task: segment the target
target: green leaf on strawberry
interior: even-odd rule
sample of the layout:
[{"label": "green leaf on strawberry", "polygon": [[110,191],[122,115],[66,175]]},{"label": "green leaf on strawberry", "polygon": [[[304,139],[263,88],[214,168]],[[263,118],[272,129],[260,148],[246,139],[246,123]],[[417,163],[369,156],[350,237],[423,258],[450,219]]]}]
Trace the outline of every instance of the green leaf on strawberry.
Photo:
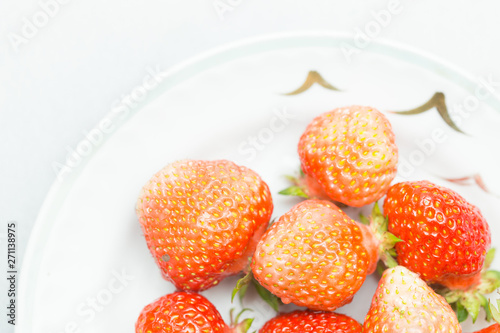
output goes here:
[{"label": "green leaf on strawberry", "polygon": [[309,198],[309,197],[304,191],[301,187],[297,186],[291,186],[279,192],[279,194],[292,196],[296,196],[305,198]]},{"label": "green leaf on strawberry", "polygon": [[250,284],[253,284],[257,292],[261,298],[277,312],[279,312],[279,307],[280,301],[278,297],[274,295],[269,291],[260,285],[259,282],[254,279],[251,269],[245,276],[238,280],[235,288],[233,289],[231,301],[233,301],[235,296],[239,294],[240,301],[242,301]]},{"label": "green leaf on strawberry", "polygon": [[403,241],[397,237],[393,234],[388,231],[388,219],[383,215],[377,201],[374,206],[369,220],[369,224],[370,228],[379,242],[379,248],[378,250],[380,259],[386,267],[383,268],[391,268],[397,266],[398,264],[395,258],[396,254],[394,247],[397,243]]},{"label": "green leaf on strawberry", "polygon": [[[474,323],[477,319],[481,307],[485,312],[487,321],[490,321],[494,316],[494,312],[488,302],[484,295],[491,293],[500,287],[500,272],[492,270],[486,270],[481,275],[481,279],[478,285],[466,290],[452,290],[445,288],[438,288],[437,292],[444,296],[448,303],[452,304],[456,310],[460,322],[464,321],[470,315]],[[458,312],[462,309],[466,311],[466,315]]]},{"label": "green leaf on strawberry", "polygon": [[[496,308],[494,305],[491,301],[490,299],[488,302],[488,308],[491,314],[493,320],[494,320],[498,323],[500,323],[500,299],[495,300],[497,304]],[[500,295],[500,291],[496,291],[499,293]]]},{"label": "green leaf on strawberry", "polygon": [[233,318],[234,308],[230,310],[230,321],[231,333],[244,333],[248,332],[249,329],[252,324],[254,319],[252,318],[247,318],[240,322],[239,321],[240,317],[244,312],[253,310],[246,308],[243,309],[237,314],[235,318]]},{"label": "green leaf on strawberry", "polygon": [[457,315],[457,318],[459,322],[462,322],[466,320],[468,316],[468,312],[467,311],[462,304],[463,303],[458,302],[456,303],[455,304],[454,309]]},{"label": "green leaf on strawberry", "polygon": [[265,288],[257,281],[253,279],[253,284],[256,288],[257,292],[262,299],[277,312],[279,312],[280,299]]},{"label": "green leaf on strawberry", "polygon": [[491,248],[487,253],[484,261],[483,270],[485,270],[489,269],[494,259],[496,253],[496,249],[495,248]]},{"label": "green leaf on strawberry", "polygon": [[235,288],[233,289],[231,298],[231,302],[233,302],[234,298],[238,293],[241,301],[244,297],[248,288],[249,285],[253,278],[253,276],[251,270],[249,270],[249,272],[242,278],[238,280]]}]

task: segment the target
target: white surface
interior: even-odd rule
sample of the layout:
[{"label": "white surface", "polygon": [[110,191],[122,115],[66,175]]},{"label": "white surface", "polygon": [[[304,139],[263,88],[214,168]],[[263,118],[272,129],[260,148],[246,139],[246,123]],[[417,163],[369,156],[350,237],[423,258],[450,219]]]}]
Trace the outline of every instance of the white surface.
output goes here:
[{"label": "white surface", "polygon": [[[315,115],[335,107],[357,103],[377,106],[382,110],[406,109],[425,100],[437,90],[445,91],[450,105],[460,103],[474,92],[474,82],[442,65],[412,53],[382,45],[364,52],[357,61],[348,65],[339,47],[345,40],[329,36],[284,37],[242,44],[191,62],[170,74],[156,92],[159,97],[151,101],[111,135],[105,144],[94,149],[84,167],[64,176],[45,207],[33,238],[23,278],[22,314],[26,316],[17,332],[60,331],[70,326],[82,332],[119,330],[130,331],[142,307],[154,299],[173,290],[173,286],[162,279],[145,246],[133,209],[139,188],[154,172],[170,161],[185,158],[215,159],[224,158],[246,165],[257,171],[270,186],[275,206],[274,217],[283,214],[296,200],[276,194],[287,185],[282,173],[291,173],[298,168],[296,143],[305,126]],[[411,160],[420,143],[430,138],[433,131],[440,130],[447,140],[439,143],[414,173],[400,172],[399,179],[429,179],[456,189],[472,202],[479,204],[487,219],[493,221],[499,217],[495,209],[499,199],[476,188],[452,185],[434,175],[458,176],[479,172],[484,176],[492,191],[500,193],[500,177],[489,157],[481,154],[471,160],[480,145],[486,151],[493,149],[500,138],[495,126],[483,119],[500,120],[498,112],[483,103],[474,113],[478,116],[461,127],[475,138],[454,132],[435,114],[407,117],[389,114],[397,139],[401,160]],[[303,81],[305,75],[313,67],[344,91],[336,92],[317,87],[299,96],[285,96],[278,93],[292,90]],[[338,309],[360,321],[364,318],[377,283],[371,275],[351,305]],[[234,278],[205,293],[227,320],[231,305],[229,300]],[[273,313],[255,299],[243,306],[255,309],[255,329],[259,328]],[[253,157],[240,149],[251,135],[261,139],[262,149]],[[270,125],[277,113],[289,115],[271,135],[269,142],[263,142],[265,128],[274,128]],[[492,234],[498,234],[497,226],[492,224]],[[499,100],[489,99],[489,104],[498,105]],[[174,115],[164,112],[170,108],[177,111]],[[499,239],[494,239],[494,246],[500,245]],[[471,330],[470,322],[463,326]]]},{"label": "white surface", "polygon": [[[8,220],[18,221],[21,255],[39,208],[55,176],[52,167],[53,162],[64,163],[68,147],[73,150],[84,137],[83,131],[89,131],[112,107],[112,103],[141,83],[148,67],[166,70],[178,62],[199,52],[227,42],[259,34],[282,31],[327,29],[352,33],[372,19],[371,10],[379,11],[387,6],[387,1],[371,1],[369,6],[363,1],[272,1],[243,1],[221,21],[217,15],[210,0],[186,1],[127,1],[69,1],[18,53],[14,51],[7,37],[9,33],[20,33],[24,17],[31,17],[40,10],[39,1],[0,1],[0,100],[3,110],[0,114],[1,151],[0,176],[1,221],[3,230]],[[491,0],[474,2],[445,0],[438,2],[423,0],[418,2],[402,1],[404,9],[379,36],[421,48],[449,60],[478,76],[492,75],[496,78],[500,78],[497,62],[500,57],[500,45],[497,41],[500,22],[496,17],[500,7],[500,3]],[[0,302],[4,300],[5,283],[2,278],[0,285]],[[0,327],[3,332],[11,329],[1,320]],[[5,262],[1,261],[0,268],[4,271]]]}]

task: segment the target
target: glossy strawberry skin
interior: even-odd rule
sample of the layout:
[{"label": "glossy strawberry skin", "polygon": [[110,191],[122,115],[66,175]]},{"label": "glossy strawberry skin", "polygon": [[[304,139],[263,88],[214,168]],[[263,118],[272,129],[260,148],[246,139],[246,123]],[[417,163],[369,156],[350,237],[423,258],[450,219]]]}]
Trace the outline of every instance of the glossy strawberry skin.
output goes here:
[{"label": "glossy strawberry skin", "polygon": [[372,333],[401,332],[457,333],[462,332],[455,314],[444,298],[436,293],[416,274],[401,266],[396,266],[385,271],[379,283],[363,325],[363,333]]},{"label": "glossy strawberry skin", "polygon": [[307,200],[298,204],[272,224],[258,244],[251,265],[254,277],[259,283],[286,303],[292,303],[316,310],[331,311],[350,302],[363,283],[367,275],[374,271],[378,258],[376,240],[368,228],[352,220],[331,202],[319,200]]},{"label": "glossy strawberry skin", "polygon": [[259,331],[259,333],[360,333],[362,326],[356,321],[348,316],[331,312],[305,311],[298,310],[293,312],[281,314],[267,322]]},{"label": "glossy strawberry skin", "polygon": [[478,282],[486,254],[491,242],[489,226],[477,207],[469,203],[457,193],[451,190],[431,183],[427,181],[407,182],[395,184],[389,189],[384,205],[384,213],[389,218],[388,230],[403,241],[396,244],[397,259],[399,264],[404,266],[417,273],[428,283],[439,283],[451,289],[464,289]]},{"label": "glossy strawberry skin", "polygon": [[398,151],[391,125],[385,116],[374,108],[362,106],[352,106],[337,109],[323,114],[317,117],[310,123],[301,137],[298,146],[298,151],[304,173],[315,179],[330,199],[351,206],[359,207],[378,200],[384,195],[396,173],[397,169]]},{"label": "glossy strawberry skin", "polygon": [[496,323],[481,330],[474,332],[475,333],[500,333],[500,324]]},{"label": "glossy strawberry skin", "polygon": [[159,172],[144,186],[137,204],[137,213],[148,246],[165,279],[174,283],[176,287],[182,290],[202,291],[216,285],[225,277],[238,273],[248,265],[248,259],[252,255],[258,240],[266,228],[273,210],[272,198],[267,185],[256,173],[249,169],[224,160],[216,161],[202,161],[186,160],[170,164]]},{"label": "glossy strawberry skin", "polygon": [[217,309],[204,297],[198,294],[186,292],[177,292],[162,297],[145,307],[142,311],[136,323],[136,333],[185,333],[190,332],[225,333],[229,332],[229,327],[226,325]]}]

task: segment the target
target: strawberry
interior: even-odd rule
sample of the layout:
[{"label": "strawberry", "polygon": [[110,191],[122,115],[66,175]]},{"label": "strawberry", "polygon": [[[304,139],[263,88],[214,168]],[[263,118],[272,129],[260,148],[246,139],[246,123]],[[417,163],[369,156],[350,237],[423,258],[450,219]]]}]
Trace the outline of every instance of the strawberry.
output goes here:
[{"label": "strawberry", "polygon": [[168,165],[152,177],[144,187],[139,197],[136,210],[148,246],[165,279],[170,280],[178,289],[198,291],[207,289],[217,284],[226,277],[238,273],[248,265],[248,259],[253,253],[258,240],[267,227],[273,208],[271,195],[267,184],[252,170],[225,160],[209,161],[183,160]]},{"label": "strawberry", "polygon": [[[419,274],[422,279],[428,283],[435,283],[447,287],[447,291],[441,291],[451,303],[460,302],[459,307],[463,306],[476,320],[480,305],[486,306],[487,302],[482,294],[490,293],[500,286],[500,273],[493,271],[485,272],[485,261],[491,240],[489,226],[479,209],[452,190],[425,181],[397,183],[390,188],[384,203],[384,211],[388,219],[388,230],[402,241],[397,243],[395,247],[398,263]],[[467,317],[459,316],[461,321]],[[490,258],[486,267],[492,262]]]},{"label": "strawberry", "polygon": [[461,332],[461,328],[455,314],[444,298],[436,293],[415,273],[402,266],[396,266],[385,271],[379,283],[363,326],[363,333],[392,332],[439,332],[448,333]]},{"label": "strawberry", "polygon": [[378,240],[369,228],[352,220],[331,202],[320,200],[307,200],[298,204],[272,224],[258,243],[251,265],[254,278],[265,288],[278,297],[285,303],[292,303],[316,310],[331,311],[350,302],[363,283],[367,275],[373,272],[378,258]]},{"label": "strawberry", "polygon": [[305,311],[298,310],[290,313],[283,313],[268,321],[259,331],[259,333],[337,333],[361,333],[362,326],[356,321],[348,316],[331,312]]},{"label": "strawberry", "polygon": [[474,332],[475,333],[500,333],[500,324],[496,323],[492,325],[481,330]]},{"label": "strawberry", "polygon": [[200,294],[188,292],[176,292],[162,297],[145,307],[140,314],[136,323],[136,333],[193,333],[197,332],[216,333],[246,333],[252,323],[252,319],[246,319],[232,327],[230,327],[226,324],[213,304]]},{"label": "strawberry", "polygon": [[350,106],[336,109],[318,116],[310,123],[301,137],[298,145],[298,149],[302,170],[306,174],[296,181],[296,185],[279,193],[292,194],[310,198],[329,199],[351,206],[359,207],[374,202],[384,195],[396,174],[397,169],[398,151],[391,125],[385,116],[374,108],[363,106]]}]

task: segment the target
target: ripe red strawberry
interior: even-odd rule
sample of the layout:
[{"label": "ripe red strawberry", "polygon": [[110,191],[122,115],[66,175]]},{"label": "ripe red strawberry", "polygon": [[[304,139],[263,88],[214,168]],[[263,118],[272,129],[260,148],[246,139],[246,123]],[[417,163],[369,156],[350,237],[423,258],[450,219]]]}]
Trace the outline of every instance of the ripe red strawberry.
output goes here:
[{"label": "ripe red strawberry", "polygon": [[356,321],[348,316],[331,312],[305,311],[298,310],[290,313],[283,313],[268,321],[259,331],[259,333],[337,333],[361,333],[362,326]]},{"label": "ripe red strawberry", "polygon": [[496,323],[497,324],[494,324],[481,330],[474,332],[475,333],[500,333],[500,324]]},{"label": "ripe red strawberry", "polygon": [[145,307],[142,311],[136,323],[136,333],[195,333],[199,332],[214,333],[246,333],[252,323],[252,319],[247,319],[233,327],[229,327],[224,321],[214,305],[204,297],[198,294],[186,292],[178,292],[161,297]]},{"label": "ripe red strawberry", "polygon": [[410,332],[432,332],[453,333],[462,331],[455,314],[444,298],[436,293],[416,274],[401,266],[396,266],[385,271],[379,283],[363,326],[363,333]]},{"label": "ripe red strawberry", "polygon": [[249,169],[224,160],[216,161],[204,161],[186,160],[170,164],[153,176],[142,190],[137,205],[137,214],[149,248],[162,272],[164,278],[173,282],[178,289],[198,291],[207,289],[217,284],[226,277],[238,273],[248,265],[248,258],[252,255],[258,240],[267,227],[273,208],[272,199],[268,186],[256,173]]},{"label": "ripe red strawberry", "polygon": [[452,303],[460,299],[463,305],[472,315],[475,321],[479,308],[478,303],[486,304],[479,295],[492,292],[500,286],[500,273],[492,271],[484,272],[484,264],[491,240],[489,226],[479,210],[454,191],[431,183],[427,181],[407,182],[395,184],[389,189],[384,205],[384,211],[388,219],[388,231],[403,240],[395,245],[398,263],[419,274],[422,279],[428,283],[437,283],[457,292],[446,292],[446,299]]},{"label": "ripe red strawberry", "polygon": [[352,220],[330,201],[307,200],[298,204],[272,224],[259,242],[253,257],[251,266],[254,277],[261,285],[280,298],[285,303],[291,303],[317,310],[332,311],[350,302],[363,283],[367,275],[373,272],[378,258],[378,241],[369,228]]},{"label": "ripe red strawberry", "polygon": [[[362,106],[350,106],[336,109],[318,116],[310,123],[301,137],[298,146],[298,150],[302,169],[307,178],[296,181],[299,188],[293,187],[286,190],[281,194],[296,194],[313,198],[325,199],[324,194],[332,200],[351,206],[359,207],[373,202],[381,198],[385,193],[396,174],[397,169],[398,151],[391,125],[385,116],[374,108]],[[315,182],[319,185],[310,185]]]}]

